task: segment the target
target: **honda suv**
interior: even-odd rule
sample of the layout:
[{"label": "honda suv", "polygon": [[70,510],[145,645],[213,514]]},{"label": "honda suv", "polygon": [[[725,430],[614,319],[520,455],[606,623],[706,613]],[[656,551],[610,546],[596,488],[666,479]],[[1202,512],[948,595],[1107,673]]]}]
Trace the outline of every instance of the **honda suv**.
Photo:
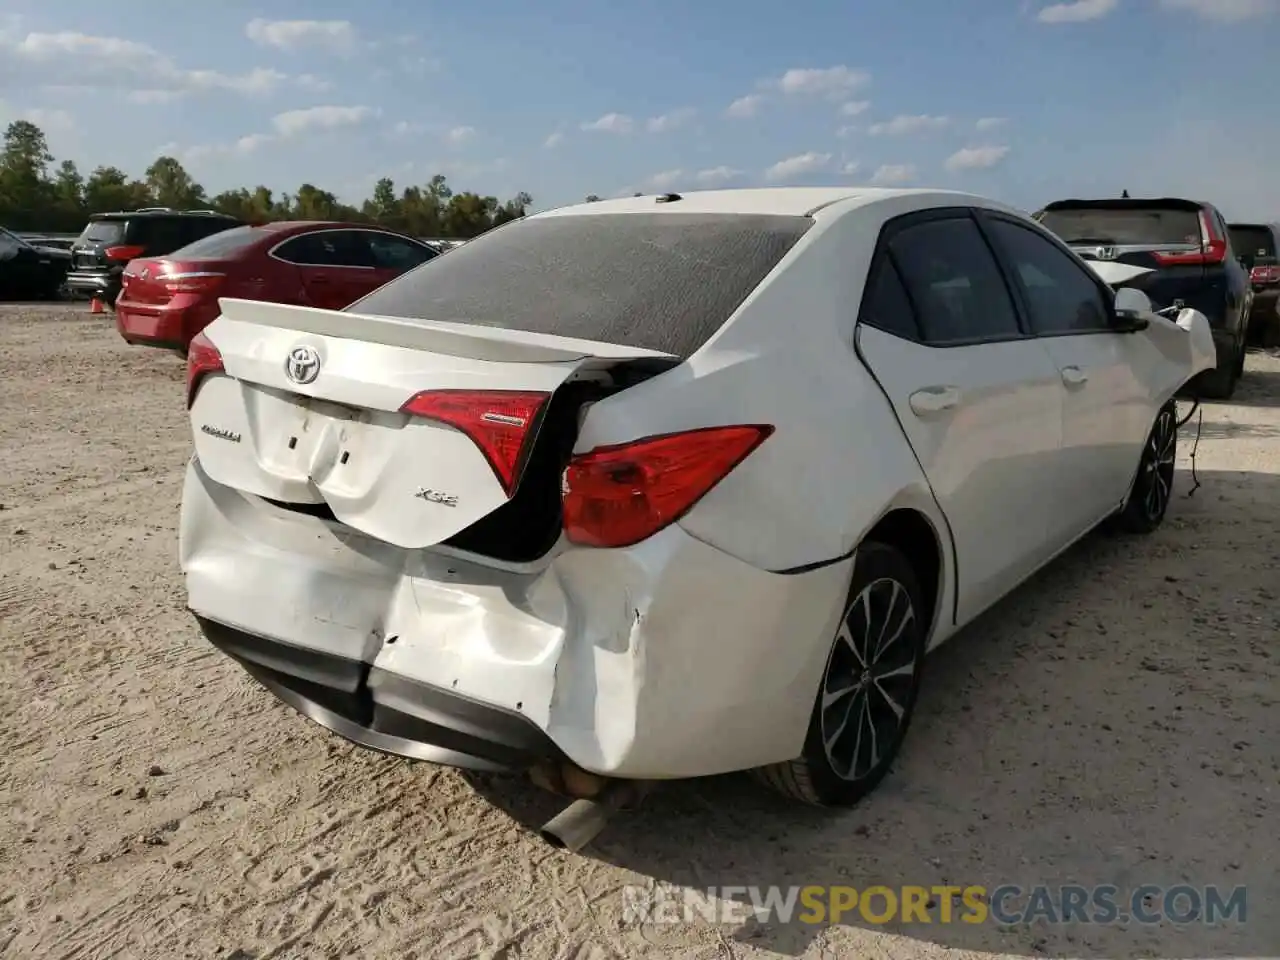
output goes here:
[{"label": "honda suv", "polygon": [[1240,224],[1229,225],[1232,244],[1243,265],[1249,270],[1254,293],[1249,325],[1250,338],[1266,346],[1280,345],[1280,224]]},{"label": "honda suv", "polygon": [[80,236],[72,246],[72,265],[65,284],[71,292],[103,299],[113,307],[121,287],[123,270],[130,260],[144,256],[162,256],[207,236],[242,224],[241,220],[210,210],[176,210],[168,208],[145,208],[132,211],[93,214]]},{"label": "honda suv", "polygon": [[1176,198],[1127,198],[1089,200],[1071,199],[1052,202],[1035,214],[1035,219],[1059,236],[1084,260],[1113,260],[1147,270],[1123,284],[1143,291],[1159,308],[1180,303],[1200,311],[1209,319],[1217,351],[1217,368],[1205,372],[1192,387],[1195,394],[1214,399],[1229,399],[1243,373],[1248,319],[1252,298],[1249,274],[1232,250],[1232,238],[1223,216],[1212,204]]}]

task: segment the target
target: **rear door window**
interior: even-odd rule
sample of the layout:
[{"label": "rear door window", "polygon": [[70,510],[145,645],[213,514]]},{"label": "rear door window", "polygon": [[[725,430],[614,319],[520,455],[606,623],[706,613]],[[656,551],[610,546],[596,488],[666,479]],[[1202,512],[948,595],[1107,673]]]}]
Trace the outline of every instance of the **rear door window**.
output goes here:
[{"label": "rear door window", "polygon": [[436,251],[425,246],[391,234],[368,231],[365,233],[374,266],[380,269],[403,271],[416,267],[437,255]]},{"label": "rear door window", "polygon": [[276,257],[299,266],[350,267],[371,267],[372,263],[368,242],[363,237],[364,231],[333,229],[303,234],[289,240],[274,251]]},{"label": "rear door window", "polygon": [[1200,245],[1202,241],[1198,212],[1192,209],[1152,206],[1119,205],[1115,206],[1091,205],[1087,207],[1044,210],[1038,219],[1041,224],[1069,244],[1092,244],[1122,246]]},{"label": "rear door window", "polygon": [[969,216],[924,221],[903,228],[891,240],[888,247],[907,287],[925,340],[930,344],[945,345],[1015,338],[1021,335],[1015,307],[996,260],[975,222]]},{"label": "rear door window", "polygon": [[704,345],[813,224],[811,218],[794,216],[690,213],[674,213],[577,214],[516,221],[486,233],[397,278],[346,309],[389,316],[445,321],[570,337],[654,350],[686,358]]},{"label": "rear door window", "polygon": [[922,337],[912,305],[900,275],[891,258],[886,256],[881,258],[867,290],[860,319],[864,322],[886,332],[905,339],[917,341]]},{"label": "rear door window", "polygon": [[182,221],[178,218],[162,216],[140,217],[132,221],[128,234],[129,243],[145,246],[148,255],[165,255],[182,247],[187,241]]}]

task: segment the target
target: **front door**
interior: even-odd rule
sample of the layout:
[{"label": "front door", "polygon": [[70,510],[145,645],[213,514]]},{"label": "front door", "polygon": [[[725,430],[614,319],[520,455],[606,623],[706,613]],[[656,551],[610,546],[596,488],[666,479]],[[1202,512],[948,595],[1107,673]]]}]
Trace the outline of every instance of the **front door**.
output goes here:
[{"label": "front door", "polygon": [[1048,515],[1058,506],[1048,497],[1061,447],[1063,391],[1059,372],[1041,343],[1022,331],[1016,309],[992,253],[969,211],[963,209],[908,216],[890,223],[870,278],[871,286],[860,317],[857,348],[889,398],[947,520],[955,546],[957,569],[957,623],[966,623],[1053,556],[1048,543]]}]

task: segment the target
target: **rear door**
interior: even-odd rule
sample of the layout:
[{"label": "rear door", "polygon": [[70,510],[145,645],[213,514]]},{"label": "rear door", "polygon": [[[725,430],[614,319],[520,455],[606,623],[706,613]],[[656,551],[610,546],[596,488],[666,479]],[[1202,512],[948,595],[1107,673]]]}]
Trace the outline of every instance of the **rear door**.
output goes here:
[{"label": "rear door", "polygon": [[439,252],[416,241],[390,233],[379,231],[363,231],[368,244],[370,262],[375,272],[377,285],[379,286],[437,256]]},{"label": "rear door", "polygon": [[911,214],[887,225],[870,276],[858,327],[858,350],[891,402],[951,528],[957,556],[959,622],[971,619],[1049,559],[1055,551],[1047,517],[1057,506],[1049,499],[1061,449],[1063,390],[1060,373],[1041,342],[1022,330],[1013,299],[988,244],[968,209]]},{"label": "rear door", "polygon": [[1064,386],[1062,451],[1048,493],[1054,509],[1046,512],[1053,538],[1064,545],[1089,530],[1122,502],[1132,481],[1142,447],[1156,415],[1152,404],[1153,384],[1143,382],[1140,373],[1155,361],[1156,349],[1148,337],[1117,333],[1110,326],[1112,296],[1108,288],[1053,240],[1028,225],[998,214],[985,214],[982,219],[1011,276],[1032,329],[1056,364]]},{"label": "rear door", "polygon": [[[1222,324],[1229,294],[1221,268],[1228,249],[1227,238],[1199,203],[1171,198],[1149,199],[1070,200],[1049,204],[1036,218],[1085,260],[1114,261],[1147,268],[1153,271],[1128,284],[1145,292],[1157,306],[1164,307],[1179,301],[1206,314],[1216,328]],[[1216,268],[1216,277],[1209,276],[1209,268]]]},{"label": "rear door", "polygon": [[342,309],[379,286],[370,258],[368,243],[362,236],[363,231],[347,229],[324,229],[298,235],[275,247],[270,256],[296,266],[309,302],[314,306],[335,310]]}]

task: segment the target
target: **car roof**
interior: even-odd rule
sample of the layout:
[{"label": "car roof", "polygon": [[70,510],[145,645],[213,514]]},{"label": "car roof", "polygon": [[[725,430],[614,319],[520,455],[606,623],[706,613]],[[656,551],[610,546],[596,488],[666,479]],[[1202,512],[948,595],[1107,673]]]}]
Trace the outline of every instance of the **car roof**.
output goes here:
[{"label": "car roof", "polygon": [[841,211],[902,197],[916,196],[934,198],[940,203],[951,198],[958,205],[999,205],[978,196],[961,192],[919,188],[850,187],[785,187],[690,191],[678,193],[656,194],[580,203],[535,214],[530,219],[579,215],[649,213],[686,213],[797,216],[817,216],[821,210],[838,206]]},{"label": "car roof", "polygon": [[1229,222],[1227,227],[1232,228],[1265,229],[1269,229],[1274,233],[1280,233],[1280,223],[1272,222],[1241,222]]},{"label": "car roof", "polygon": [[133,211],[113,211],[89,214],[88,220],[95,221],[144,217],[198,217],[229,220],[239,222],[238,218],[213,210],[183,210],[163,208],[141,208]]}]

